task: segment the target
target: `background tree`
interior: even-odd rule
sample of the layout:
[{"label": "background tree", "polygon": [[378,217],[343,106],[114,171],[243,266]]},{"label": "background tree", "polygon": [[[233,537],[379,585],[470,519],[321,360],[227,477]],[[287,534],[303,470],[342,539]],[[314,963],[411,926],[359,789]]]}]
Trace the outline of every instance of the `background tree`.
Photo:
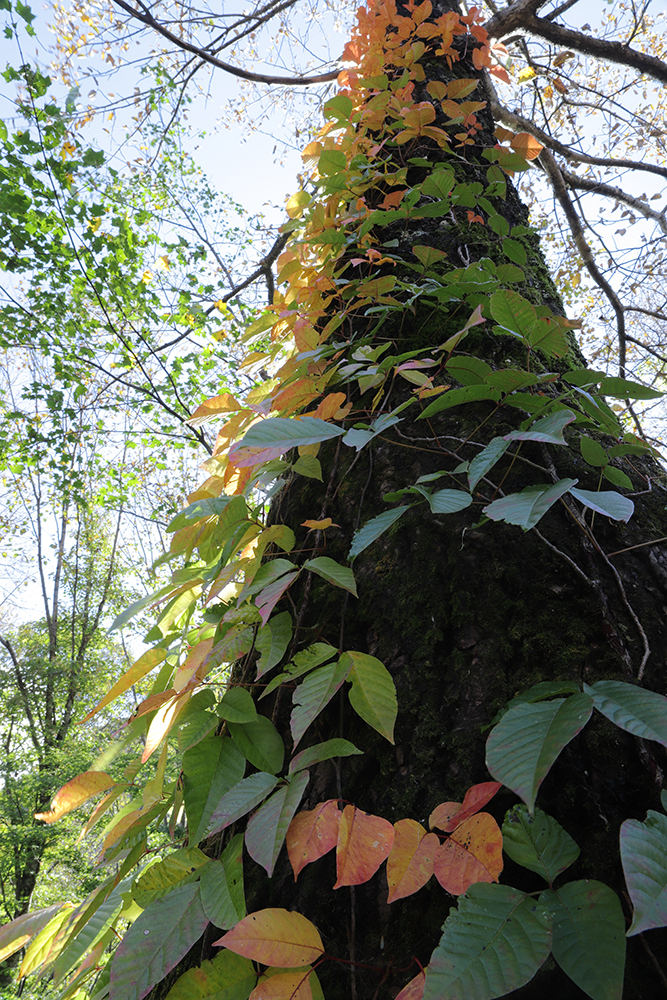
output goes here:
[{"label": "background tree", "polygon": [[[110,962],[95,952],[101,975],[72,961],[72,987],[122,997],[205,995],[233,988],[240,997],[317,995],[316,971],[330,995],[489,998],[502,995],[622,996],[626,925],[630,932],[624,997],[655,995],[665,977],[657,957],[665,920],[656,904],[665,883],[657,858],[667,842],[667,826],[658,807],[664,744],[664,514],[660,471],[643,439],[627,431],[605,399],[656,398],[641,384],[585,368],[510,175],[544,152],[530,132],[516,132],[498,149],[485,71],[503,75],[476,15],[429,3],[362,9],[340,95],[326,105],[327,128],[306,150],[316,190],[299,192],[287,205],[296,237],[280,258],[275,306],[244,335],[274,377],[243,401],[223,392],[197,408],[194,424],[227,414],[202,484],[174,522],[170,560],[185,559],[153,601],[166,601],[148,638],[154,648],[113,689],[121,695],[154,664],[161,669],[133,724],[145,737],[146,783],[135,774],[129,811],[110,820],[103,856],[124,866],[88,906],[104,905],[126,873],[139,914]],[[118,786],[83,776],[56,795],[51,818],[68,813],[87,796],[110,789],[95,813],[108,809]],[[176,850],[138,877],[127,874],[146,852],[145,830],[168,819]],[[62,970],[92,911],[74,911],[60,938],[52,927],[44,962]],[[534,27],[530,5],[516,5],[503,28]],[[168,741],[178,735],[183,773],[168,776]],[[256,490],[275,492],[268,518],[263,518]],[[244,843],[247,907],[239,892],[239,857]],[[508,807],[501,838],[508,858],[502,882],[498,820]],[[296,883],[281,849],[287,835]],[[377,870],[386,858],[390,898]],[[652,895],[639,878],[647,869],[657,890]],[[233,684],[226,686],[223,665],[234,663]]]}]

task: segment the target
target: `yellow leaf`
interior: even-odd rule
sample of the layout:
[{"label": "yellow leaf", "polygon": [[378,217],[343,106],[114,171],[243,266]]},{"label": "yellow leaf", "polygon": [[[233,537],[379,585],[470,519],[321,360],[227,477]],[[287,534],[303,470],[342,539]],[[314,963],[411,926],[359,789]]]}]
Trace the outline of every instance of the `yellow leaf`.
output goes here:
[{"label": "yellow leaf", "polygon": [[239,922],[235,927],[212,944],[222,946],[236,953],[257,962],[282,968],[292,968],[310,964],[322,956],[324,952],[322,941],[316,927],[309,920],[298,913],[279,908],[268,908],[251,914]]},{"label": "yellow leaf", "polygon": [[312,530],[324,530],[331,526],[340,527],[340,525],[334,525],[331,518],[325,518],[321,520],[316,520],[308,519],[300,524]]},{"label": "yellow leaf", "polygon": [[19,972],[19,978],[21,979],[27,976],[44,964],[50,953],[56,935],[73,908],[73,904],[68,903],[61,909],[33,939],[26,950]]},{"label": "yellow leaf", "polygon": [[519,83],[524,83],[529,81],[536,77],[536,71],[531,67],[526,67],[519,72],[517,79]]},{"label": "yellow leaf", "polygon": [[304,210],[313,198],[305,191],[302,190],[292,195],[287,202],[286,209],[288,216],[293,219],[298,218],[302,215]]},{"label": "yellow leaf", "polygon": [[226,413],[237,411],[242,409],[242,405],[229,393],[224,393],[220,395],[212,397],[207,400],[197,408],[187,422],[191,426],[195,427]]},{"label": "yellow leaf", "polygon": [[81,773],[65,784],[54,796],[50,813],[36,813],[35,818],[50,824],[77,808],[94,795],[113,787],[116,783],[114,779],[103,772],[97,771],[89,771]]},{"label": "yellow leaf", "polygon": [[116,683],[94,708],[84,717],[81,724],[84,724],[121,694],[128,690],[148,673],[164,660],[166,656],[166,650],[162,648],[154,648],[145,652]]},{"label": "yellow leaf", "polygon": [[3,961],[21,948],[31,938],[42,930],[60,910],[62,904],[58,904],[22,915],[10,922],[0,927],[0,961]]},{"label": "yellow leaf", "polygon": [[250,995],[249,1000],[312,1000],[313,995],[310,983],[312,969],[306,968],[260,977],[258,984]]}]

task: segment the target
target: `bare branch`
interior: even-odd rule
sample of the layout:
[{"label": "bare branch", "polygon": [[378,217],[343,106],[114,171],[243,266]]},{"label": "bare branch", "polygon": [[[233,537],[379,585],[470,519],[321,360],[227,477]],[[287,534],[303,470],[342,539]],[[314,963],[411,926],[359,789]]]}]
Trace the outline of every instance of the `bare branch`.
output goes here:
[{"label": "bare branch", "polygon": [[138,0],[141,10],[137,10],[123,0],[112,1],[132,17],[154,30],[173,44],[178,47],[193,54],[203,61],[236,77],[253,82],[275,85],[298,86],[307,86],[335,81],[339,74],[338,70],[314,76],[308,77],[298,74],[286,77],[255,73],[245,70],[221,60],[203,48],[188,42],[184,39],[177,36],[155,19],[146,6]]},{"label": "bare branch", "polygon": [[667,222],[664,211],[660,212],[652,208],[645,202],[628,194],[621,189],[590,178],[581,177],[560,167],[561,174],[567,186],[572,189],[582,190],[612,198],[629,206],[645,217],[656,221],[666,236],[667,234]]}]

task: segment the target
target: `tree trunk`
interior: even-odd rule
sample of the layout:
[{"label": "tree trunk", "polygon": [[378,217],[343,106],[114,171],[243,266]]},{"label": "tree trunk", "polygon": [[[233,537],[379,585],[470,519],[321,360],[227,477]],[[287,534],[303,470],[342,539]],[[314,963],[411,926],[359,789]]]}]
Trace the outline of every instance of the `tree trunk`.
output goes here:
[{"label": "tree trunk", "polygon": [[[596,515],[593,535],[570,498],[552,507],[534,531],[484,520],[480,510],[495,491],[481,481],[474,506],[456,514],[432,515],[426,502],[414,507],[353,561],[358,601],[312,574],[292,595],[298,627],[291,652],[317,641],[374,655],[388,668],[396,685],[399,709],[394,745],[373,732],[351,709],[343,688],[316,722],[305,745],[343,736],[364,753],[313,767],[301,810],[337,798],[393,822],[408,817],[427,825],[430,812],[442,801],[460,801],[471,784],[490,780],[485,764],[486,729],[509,700],[539,681],[637,680],[648,649],[643,685],[665,693],[667,545],[643,544],[667,535],[666,495],[660,470],[650,458],[620,464],[635,486],[635,514],[627,525]],[[430,958],[453,900],[434,880],[414,896],[388,905],[385,869],[361,886],[336,889],[334,852],[305,868],[295,881],[284,851],[271,880],[249,860],[245,870],[249,911],[274,906],[297,910],[319,927],[327,954],[340,961],[322,963],[318,971],[327,1000],[393,998]],[[526,413],[481,402],[444,410],[429,421],[410,419],[378,436],[358,454],[336,441],[320,448],[324,482],[295,475],[274,501],[270,520],[293,527],[298,549],[321,552],[345,565],[353,531],[389,507],[383,497],[479,453],[479,445],[516,429]],[[631,918],[618,853],[619,824],[628,817],[644,820],[647,808],[658,808],[664,755],[660,746],[636,740],[597,715],[564,750],[542,785],[537,804],[560,822],[582,849],[569,877],[601,880],[619,893],[626,918]],[[444,272],[486,257],[503,262],[503,238],[467,218],[461,206],[447,217],[395,222],[376,232],[381,245],[396,239],[391,254],[414,264],[414,244],[445,250]],[[502,459],[492,476],[506,494],[569,477],[588,490],[599,489],[599,475],[572,448],[527,441],[518,460]],[[377,342],[390,343],[388,354],[424,350],[443,342],[466,322],[456,302],[448,318],[421,304],[377,332]],[[534,234],[521,240],[528,252],[524,281],[515,288],[532,303],[564,312]],[[624,999],[639,1000],[660,995],[665,988],[639,937],[629,939]],[[493,369],[524,368],[525,348],[510,337],[472,330],[466,341],[466,353],[484,359]],[[585,997],[550,957],[531,982],[513,994],[522,1000]],[[493,122],[483,109],[476,144],[454,160],[458,177],[487,186],[488,160],[478,159],[478,150],[494,146]],[[415,84],[414,100],[429,101],[428,81],[478,77],[469,36],[452,73],[444,59],[425,60],[426,80]],[[290,747],[290,692],[281,689],[262,703]],[[526,891],[540,891],[545,883],[508,860],[500,880]],[[496,207],[511,226],[527,224],[527,215],[510,180],[506,199]],[[446,158],[429,139],[394,149],[394,157]],[[579,368],[583,362],[575,344],[561,362],[532,355],[536,370]],[[500,822],[517,797],[505,787],[486,808]],[[376,388],[352,398],[355,414],[371,411]],[[306,519],[330,518],[336,527],[316,534],[301,526]],[[665,931],[651,931],[650,946],[658,956],[667,944]],[[408,183],[417,184],[427,172],[417,164],[409,168]],[[359,313],[349,339],[362,334],[368,321]],[[392,408],[412,391],[394,389]],[[434,18],[453,7],[434,1]],[[546,382],[541,391],[555,396],[558,391]],[[253,670],[236,678],[251,682]],[[440,110],[435,127],[447,119]]]}]

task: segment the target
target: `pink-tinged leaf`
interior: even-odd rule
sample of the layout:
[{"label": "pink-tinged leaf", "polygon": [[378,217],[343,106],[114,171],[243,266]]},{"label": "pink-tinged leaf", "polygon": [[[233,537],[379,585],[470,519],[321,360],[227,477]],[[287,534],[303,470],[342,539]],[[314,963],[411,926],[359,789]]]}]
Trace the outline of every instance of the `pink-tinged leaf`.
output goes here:
[{"label": "pink-tinged leaf", "polygon": [[338,837],[338,829],[342,814],[337,805],[337,800],[327,800],[309,811],[304,811],[296,815],[288,828],[286,840],[288,855],[294,872],[295,882],[302,868],[323,856],[336,846]]},{"label": "pink-tinged leaf", "polygon": [[409,982],[397,996],[395,1000],[423,1000],[426,977],[424,971],[420,971],[416,977]]},{"label": "pink-tinged leaf", "polygon": [[323,955],[324,950],[318,930],[309,920],[298,913],[279,908],[268,908],[249,915],[213,944],[224,947],[251,960],[283,968],[292,968],[311,964]]},{"label": "pink-tinged leaf", "polygon": [[116,783],[113,778],[103,772],[95,771],[89,771],[81,773],[68,782],[57,792],[52,801],[51,810],[47,813],[35,814],[35,818],[49,824],[54,823],[63,816],[77,808],[94,795],[112,788]]},{"label": "pink-tinged leaf", "polygon": [[246,847],[251,857],[266,870],[270,878],[279,853],[285,840],[286,834],[309,780],[309,772],[305,770],[295,775],[290,783],[277,791],[259,808],[251,818],[246,829],[245,840]]},{"label": "pink-tinged leaf", "polygon": [[153,902],[128,929],[117,949],[111,967],[109,1000],[140,1000],[150,992],[155,984],[163,980],[202,935],[208,923],[199,899],[199,884],[192,883],[177,888],[164,897]]},{"label": "pink-tinged leaf", "polygon": [[193,690],[189,689],[178,697],[169,702],[158,710],[150,724],[142,757],[142,763],[146,762],[168,734],[176,721],[180,713],[192,696]]},{"label": "pink-tinged leaf", "polygon": [[255,603],[263,624],[265,626],[274,608],[294,580],[298,575],[298,570],[285,574],[270,584],[265,588],[256,596]]},{"label": "pink-tinged leaf", "polygon": [[442,803],[430,814],[429,823],[431,828],[435,827],[447,833],[451,832],[465,820],[477,812],[486,805],[502,786],[501,782],[485,782],[470,787],[466,793],[462,804],[451,802]]},{"label": "pink-tinged leaf", "polygon": [[443,888],[454,895],[464,894],[472,884],[479,882],[496,882],[503,867],[502,852],[502,834],[495,820],[488,813],[480,813],[463,822],[446,841],[437,848],[434,860],[434,873]]},{"label": "pink-tinged leaf", "polygon": [[258,984],[247,1000],[313,1000],[313,994],[311,986],[312,969],[306,967],[301,969],[269,975],[265,975],[261,977]]},{"label": "pink-tinged leaf", "polygon": [[344,808],[339,825],[337,847],[337,880],[334,888],[350,885],[362,884],[371,878],[391,852],[394,839],[394,826],[384,818],[368,814],[352,805],[348,805]]},{"label": "pink-tinged leaf", "polygon": [[293,697],[294,707],[291,714],[290,724],[295,748],[310,724],[318,716],[341,686],[347,677],[352,667],[352,662],[349,657],[344,657],[311,671],[304,681],[297,688]]},{"label": "pink-tinged leaf", "polygon": [[387,878],[389,890],[388,903],[415,893],[425,885],[433,873],[435,852],[440,842],[436,834],[427,832],[417,821],[410,819],[403,819],[394,824],[394,842],[387,863]]},{"label": "pink-tinged leaf", "polygon": [[4,960],[22,948],[29,940],[43,929],[54,917],[61,910],[62,904],[55,904],[50,907],[22,915],[10,922],[0,927],[0,962]]},{"label": "pink-tinged leaf", "polygon": [[242,409],[242,405],[229,393],[224,393],[217,396],[212,397],[199,406],[192,415],[186,422],[191,426],[196,427],[221,416],[227,413],[233,412]]}]

